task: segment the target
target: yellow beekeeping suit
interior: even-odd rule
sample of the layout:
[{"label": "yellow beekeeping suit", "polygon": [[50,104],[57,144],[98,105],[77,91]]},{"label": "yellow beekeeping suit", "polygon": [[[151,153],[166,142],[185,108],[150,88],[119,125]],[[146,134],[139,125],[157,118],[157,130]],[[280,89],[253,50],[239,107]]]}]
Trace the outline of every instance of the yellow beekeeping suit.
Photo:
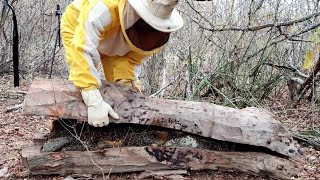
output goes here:
[{"label": "yellow beekeeping suit", "polygon": [[124,25],[124,12],[126,4],[126,0],[75,0],[67,7],[65,12],[62,17],[61,28],[62,39],[66,53],[66,59],[69,66],[69,79],[74,82],[75,87],[85,91],[99,88],[101,84],[97,67],[98,63],[102,63],[105,75],[107,80],[112,82],[116,82],[123,79],[127,80],[136,81],[140,72],[140,64],[151,55],[160,51],[161,47],[148,51],[141,50],[131,43],[126,33]]}]

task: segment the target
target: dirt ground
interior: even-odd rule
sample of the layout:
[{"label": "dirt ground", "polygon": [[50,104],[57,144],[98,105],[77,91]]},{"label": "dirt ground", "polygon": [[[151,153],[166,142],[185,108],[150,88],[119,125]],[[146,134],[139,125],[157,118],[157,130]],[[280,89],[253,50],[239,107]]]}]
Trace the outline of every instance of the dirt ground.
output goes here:
[{"label": "dirt ground", "polygon": [[[31,144],[34,133],[49,131],[53,118],[35,117],[28,117],[21,115],[21,108],[7,112],[8,108],[13,107],[22,103],[24,98],[24,94],[27,90],[32,80],[21,80],[21,87],[17,88],[13,88],[13,80],[12,76],[0,76],[0,179],[51,179],[58,180],[67,178],[62,176],[30,176],[27,170],[23,166],[21,161],[20,154],[22,148]],[[280,100],[275,100],[270,104],[272,111],[278,116],[280,120],[284,122],[287,128],[295,130],[302,130],[310,128],[315,121],[319,122],[320,117],[317,113],[317,120],[311,118],[312,113],[309,112],[310,107],[303,106],[301,105],[296,108],[287,109],[284,103]],[[316,151],[311,147],[305,147],[304,149],[305,153],[302,164],[303,170],[298,179],[320,179],[320,151]],[[248,179],[264,179],[246,174],[230,171],[204,171],[202,172],[192,172],[183,178],[190,179],[237,179],[241,180]],[[109,179],[137,179],[140,173],[133,173],[129,174],[123,174],[111,175]],[[82,177],[82,179],[99,179],[99,177],[90,176],[86,178]],[[8,168],[8,170],[1,178],[1,172]],[[320,111],[315,111],[319,113]]]}]

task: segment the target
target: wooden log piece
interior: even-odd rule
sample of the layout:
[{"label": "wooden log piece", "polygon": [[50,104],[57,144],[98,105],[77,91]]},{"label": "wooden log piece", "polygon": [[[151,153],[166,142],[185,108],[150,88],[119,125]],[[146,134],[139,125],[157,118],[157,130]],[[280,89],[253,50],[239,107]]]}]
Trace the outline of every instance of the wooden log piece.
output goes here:
[{"label": "wooden log piece", "polygon": [[[118,84],[113,84],[105,83],[100,89],[102,95],[105,101],[109,103],[120,116],[120,120],[110,120],[114,123],[129,123],[147,125],[154,125],[179,130],[190,133],[219,140],[264,147],[289,157],[294,158],[298,158],[302,154],[297,143],[283,126],[272,114],[265,110],[252,107],[242,109],[238,109],[201,102],[159,99],[147,97],[140,93],[136,92],[132,89]],[[80,121],[87,121],[87,109],[82,99],[79,91],[75,88],[71,82],[59,79],[41,79],[39,78],[34,80],[25,98],[23,106],[23,113],[26,115],[37,115],[76,119]]]},{"label": "wooden log piece", "polygon": [[28,168],[32,175],[47,175],[58,174],[62,175],[69,174],[102,174],[101,168],[105,174],[114,173],[136,172],[183,169],[192,170],[209,170],[224,169],[241,171],[255,175],[264,176],[279,179],[289,179],[298,174],[299,170],[298,166],[295,162],[285,159],[262,153],[230,152],[221,152],[191,148],[153,147],[134,147],[112,148],[94,152],[92,151],[78,152],[74,151],[54,152],[40,152],[40,146],[34,146],[22,150],[22,157],[24,165]]}]

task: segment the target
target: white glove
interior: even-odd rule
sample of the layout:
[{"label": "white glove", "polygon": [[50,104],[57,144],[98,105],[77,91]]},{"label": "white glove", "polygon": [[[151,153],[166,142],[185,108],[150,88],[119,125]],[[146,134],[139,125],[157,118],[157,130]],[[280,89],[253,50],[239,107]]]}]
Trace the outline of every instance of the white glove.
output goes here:
[{"label": "white glove", "polygon": [[93,126],[96,127],[100,127],[107,126],[109,123],[109,119],[108,115],[115,119],[119,119],[119,118],[118,114],[116,114],[110,105],[104,101],[99,90],[97,89],[93,89],[95,90],[83,91],[81,92],[84,103],[87,105],[88,109],[88,123]]}]

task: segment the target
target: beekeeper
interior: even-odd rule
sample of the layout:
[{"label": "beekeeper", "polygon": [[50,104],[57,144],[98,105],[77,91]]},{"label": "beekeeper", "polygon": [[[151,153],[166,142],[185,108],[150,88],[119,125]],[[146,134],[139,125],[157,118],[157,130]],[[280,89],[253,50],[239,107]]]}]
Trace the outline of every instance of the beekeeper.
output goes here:
[{"label": "beekeeper", "polygon": [[88,108],[88,123],[93,126],[98,127],[109,125],[109,119],[108,115],[115,119],[119,119],[118,115],[107,102],[104,101],[98,89],[101,85],[97,66],[101,61],[104,71],[106,80],[110,82],[116,82],[128,85],[137,84],[140,71],[140,64],[151,55],[160,51],[163,46],[167,43],[171,32],[178,30],[183,26],[183,19],[175,8],[179,0],[74,0],[66,9],[62,17],[61,24],[61,31],[63,43],[65,49],[67,62],[69,66],[69,78],[77,88],[81,90],[82,97]]}]

